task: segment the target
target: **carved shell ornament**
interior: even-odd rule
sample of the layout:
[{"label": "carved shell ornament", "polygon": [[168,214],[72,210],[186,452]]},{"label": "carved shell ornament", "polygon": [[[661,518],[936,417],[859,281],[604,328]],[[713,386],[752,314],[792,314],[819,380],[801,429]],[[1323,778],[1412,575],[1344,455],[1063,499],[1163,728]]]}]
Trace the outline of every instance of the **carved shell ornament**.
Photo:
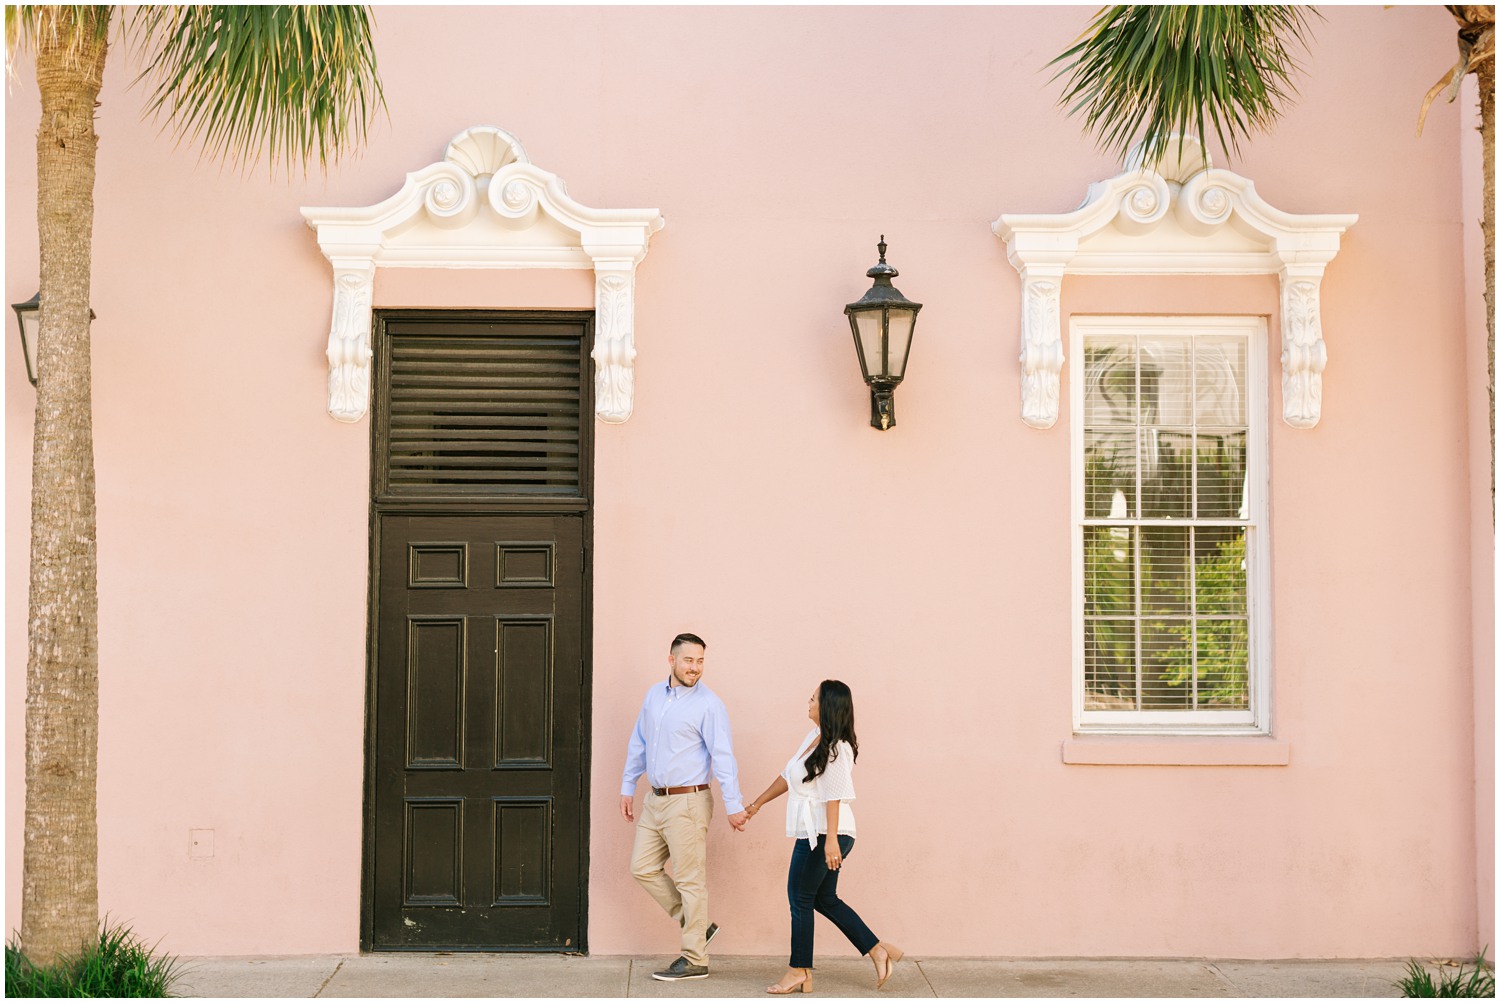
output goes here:
[{"label": "carved shell ornament", "polygon": [[445,150],[444,161],[454,164],[474,177],[492,176],[513,163],[526,163],[530,162],[518,139],[499,129],[481,126],[468,129],[454,137]]}]

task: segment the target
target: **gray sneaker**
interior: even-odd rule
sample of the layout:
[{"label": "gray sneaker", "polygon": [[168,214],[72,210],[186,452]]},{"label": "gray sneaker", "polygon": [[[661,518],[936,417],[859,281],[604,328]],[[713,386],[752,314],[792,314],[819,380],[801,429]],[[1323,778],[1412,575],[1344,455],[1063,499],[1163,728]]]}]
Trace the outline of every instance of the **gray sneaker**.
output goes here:
[{"label": "gray sneaker", "polygon": [[678,981],[708,978],[709,971],[706,966],[696,966],[689,963],[685,957],[680,956],[664,970],[652,973],[654,979],[662,981]]}]

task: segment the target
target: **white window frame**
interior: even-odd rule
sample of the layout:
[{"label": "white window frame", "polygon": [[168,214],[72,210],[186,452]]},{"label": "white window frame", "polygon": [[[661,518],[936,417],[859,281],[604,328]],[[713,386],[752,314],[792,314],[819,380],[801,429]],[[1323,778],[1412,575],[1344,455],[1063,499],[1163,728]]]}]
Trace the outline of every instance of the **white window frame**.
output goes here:
[{"label": "white window frame", "polygon": [[1072,358],[1082,361],[1085,337],[1111,334],[1136,336],[1149,333],[1247,336],[1246,439],[1246,474],[1250,497],[1246,523],[1249,710],[1241,711],[1085,711],[1084,592],[1084,366],[1078,361],[1070,369],[1072,554],[1073,600],[1073,729],[1077,734],[1234,735],[1270,733],[1272,692],[1270,570],[1268,507],[1269,470],[1268,379],[1268,324],[1263,316],[1203,315],[1075,315],[1070,318],[1070,347]]}]

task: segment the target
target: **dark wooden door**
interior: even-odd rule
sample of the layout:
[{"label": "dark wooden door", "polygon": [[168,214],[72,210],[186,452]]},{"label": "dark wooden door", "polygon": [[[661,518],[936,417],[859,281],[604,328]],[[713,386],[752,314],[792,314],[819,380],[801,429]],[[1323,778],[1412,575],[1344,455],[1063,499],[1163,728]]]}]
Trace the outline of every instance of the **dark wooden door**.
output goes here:
[{"label": "dark wooden door", "polygon": [[378,628],[374,712],[373,842],[371,947],[375,949],[578,950],[582,933],[584,613],[583,515],[538,516],[386,514],[379,515]]}]

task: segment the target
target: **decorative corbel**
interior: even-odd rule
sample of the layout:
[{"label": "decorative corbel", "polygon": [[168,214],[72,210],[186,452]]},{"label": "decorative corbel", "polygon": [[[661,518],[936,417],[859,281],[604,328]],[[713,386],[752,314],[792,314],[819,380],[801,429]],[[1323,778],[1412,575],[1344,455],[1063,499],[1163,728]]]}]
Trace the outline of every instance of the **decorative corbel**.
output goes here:
[{"label": "decorative corbel", "polygon": [[1283,411],[1284,421],[1292,427],[1306,429],[1317,425],[1321,414],[1322,374],[1327,362],[1326,344],[1322,336],[1320,313],[1320,286],[1324,268],[1319,265],[1288,265],[1280,270],[1281,321],[1283,350],[1281,355]]},{"label": "decorative corbel", "polygon": [[1024,422],[1033,428],[1046,429],[1056,424],[1060,410],[1060,376],[1065,359],[1060,326],[1060,291],[1063,268],[1057,267],[1040,269],[1028,268],[1022,270],[1022,292],[1021,411]]},{"label": "decorative corbel", "polygon": [[371,346],[372,303],[375,268],[373,261],[365,259],[354,262],[334,262],[334,296],[331,325],[326,352],[329,364],[328,389],[328,411],[338,421],[357,422],[369,410],[372,351]]},{"label": "decorative corbel", "polygon": [[627,259],[622,261],[595,261],[595,318],[594,347],[591,354],[596,364],[595,383],[595,413],[600,420],[609,423],[624,423],[633,412],[633,366],[636,355],[633,332],[635,263]]}]

